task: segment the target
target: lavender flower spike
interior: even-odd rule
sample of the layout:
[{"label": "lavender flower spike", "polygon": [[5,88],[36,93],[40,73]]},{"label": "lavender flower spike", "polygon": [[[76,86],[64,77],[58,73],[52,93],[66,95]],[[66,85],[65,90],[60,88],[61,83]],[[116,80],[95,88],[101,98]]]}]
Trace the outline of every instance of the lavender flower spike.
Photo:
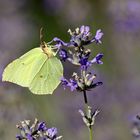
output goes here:
[{"label": "lavender flower spike", "polygon": [[21,140],[57,140],[62,138],[62,136],[58,136],[57,133],[57,128],[51,127],[53,128],[47,128],[45,122],[39,122],[36,118],[34,122],[31,126],[30,121],[24,120],[26,121],[19,122],[21,123],[17,125],[17,127],[20,131],[20,134],[16,135],[16,139]]}]

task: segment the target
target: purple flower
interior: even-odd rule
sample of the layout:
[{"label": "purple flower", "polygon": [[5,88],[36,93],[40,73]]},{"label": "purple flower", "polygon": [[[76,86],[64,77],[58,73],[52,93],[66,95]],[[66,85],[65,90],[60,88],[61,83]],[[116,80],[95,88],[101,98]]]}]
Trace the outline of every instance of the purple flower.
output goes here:
[{"label": "purple flower", "polygon": [[66,85],[67,87],[69,83],[69,81],[63,77],[61,79],[61,83],[63,86],[65,90]]},{"label": "purple flower", "polygon": [[77,82],[75,80],[71,79],[70,80],[70,81],[68,85],[70,87],[71,91],[77,90],[76,89],[78,86]]},{"label": "purple flower", "polygon": [[102,34],[101,29],[98,29],[96,32],[96,34],[94,38],[96,42],[96,43],[100,43],[101,45],[102,41],[101,43],[101,39],[103,35],[103,32]]},{"label": "purple flower", "polygon": [[79,62],[81,66],[81,69],[86,70],[89,65],[90,67],[90,64],[88,60],[88,57],[82,57]]},{"label": "purple flower", "polygon": [[90,88],[94,88],[98,86],[100,86],[104,83],[100,82],[95,82],[97,83],[92,83],[90,87]]},{"label": "purple flower", "polygon": [[81,29],[78,28],[77,27],[73,33],[69,28],[69,31],[67,32],[69,32],[71,36],[70,43],[69,42],[68,46],[75,46],[76,47],[90,44],[91,36],[90,30],[89,26],[84,26],[84,25],[79,28]]},{"label": "purple flower", "polygon": [[79,62],[83,67],[83,65],[86,66],[88,61],[88,57],[82,57]]},{"label": "purple flower", "polygon": [[104,54],[100,53],[96,55],[96,57],[91,60],[92,65],[94,63],[100,64],[104,64],[103,63],[101,60],[103,56],[103,55]]},{"label": "purple flower", "polygon": [[69,29],[68,33],[69,32],[71,36],[70,44],[69,42],[68,46],[72,45],[76,47],[79,46],[88,45],[94,42],[95,41],[97,42],[95,43],[100,43],[101,45],[101,39],[103,35],[104,34],[100,31],[102,30],[100,29],[96,31],[96,34],[93,38],[92,35],[90,32],[90,30],[89,26],[84,26],[84,25],[79,28],[81,29],[77,28],[76,28],[74,32],[73,32]]},{"label": "purple flower", "polygon": [[65,90],[65,87],[70,87],[71,91],[77,90],[76,89],[78,86],[77,82],[75,80],[71,79],[69,81],[63,77],[62,79],[61,77],[61,82]]},{"label": "purple flower", "polygon": [[83,24],[80,28],[80,32],[85,35],[88,35],[90,33],[90,29],[89,26],[85,26]]},{"label": "purple flower", "polygon": [[[80,28],[76,28],[73,32],[69,29],[68,31],[70,35],[70,41],[67,43],[56,37],[49,43],[47,44],[54,43],[55,45],[58,49],[58,54],[61,60],[65,61],[66,60],[79,67],[81,71],[81,76],[77,76],[79,75],[76,73],[71,77],[73,78],[68,80],[63,77],[62,79],[61,77],[61,84],[63,85],[64,89],[67,87],[69,87],[71,91],[77,90],[78,91],[87,91],[98,86],[102,84],[102,82],[99,82],[95,83],[94,80],[96,76],[91,74],[89,74],[88,69],[91,66],[95,63],[99,64],[103,64],[103,62],[101,60],[103,56],[103,54],[101,53],[97,54],[92,60],[88,59],[90,58],[91,50],[86,47],[85,46],[90,44],[94,42],[100,44],[101,44],[101,39],[103,35],[101,29],[97,30],[95,35],[92,36],[91,31],[90,33],[90,28],[91,27],[82,25]],[[68,47],[67,48],[65,51],[65,48],[64,49],[61,47]],[[68,50],[67,52],[66,50]]]},{"label": "purple flower", "polygon": [[54,38],[53,39],[50,43],[55,42],[56,44],[55,45],[58,49],[62,47],[62,46],[66,46],[69,45],[60,39],[56,37]]},{"label": "purple flower", "polygon": [[80,58],[79,62],[81,66],[81,69],[86,70],[88,67],[89,66],[91,65],[89,60],[88,60],[90,56],[91,51],[89,49],[87,50],[86,50],[82,56],[79,56],[79,60]]},{"label": "purple flower", "polygon": [[57,128],[51,127],[53,128],[49,128],[47,131],[47,135],[51,140],[55,140],[55,139],[57,136]]},{"label": "purple flower", "polygon": [[36,118],[33,124],[30,124],[30,120],[26,120],[19,123],[21,124],[17,125],[17,128],[20,129],[20,135],[18,135],[15,137],[19,140],[26,140],[24,139],[29,140],[56,140],[61,139],[62,136],[57,136],[57,129],[53,127],[54,128],[51,128],[47,129],[45,122],[39,122]]},{"label": "purple flower", "polygon": [[81,39],[84,41],[89,41],[89,40],[91,36],[90,30],[89,26],[84,26],[84,25],[80,27],[80,32],[82,36]]},{"label": "purple flower", "polygon": [[49,43],[47,44],[52,44],[50,43],[55,42],[55,46],[60,49],[60,48],[64,46],[69,47],[80,47],[86,45],[88,45],[96,41],[96,43],[101,43],[101,39],[103,35],[103,32],[102,34],[101,29],[97,30],[96,34],[93,38],[92,35],[90,32],[90,28],[91,27],[82,25],[80,28],[76,28],[75,31],[72,32],[70,29],[68,31],[71,37],[70,41],[67,43],[66,43],[60,39],[56,37]]},{"label": "purple flower", "polygon": [[74,36],[71,37],[70,42],[68,45],[68,47],[72,46],[76,47],[81,46],[81,39],[74,35]]},{"label": "purple flower", "polygon": [[39,131],[43,131],[47,130],[47,128],[45,122],[40,122],[38,125],[37,131],[38,130]]},{"label": "purple flower", "polygon": [[67,51],[65,49],[61,49],[59,52],[59,57],[60,55],[61,60],[65,61],[68,57]]},{"label": "purple flower", "polygon": [[16,137],[18,140],[22,140],[24,138],[20,135],[16,135]]},{"label": "purple flower", "polygon": [[86,80],[85,84],[85,88],[86,90],[90,90],[90,89],[94,88],[103,84],[102,82],[98,82],[94,83],[94,81],[96,77],[96,75],[91,73],[87,73],[85,77],[85,82]]},{"label": "purple flower", "polygon": [[103,54],[99,53],[100,54],[96,54],[98,55],[90,61],[87,59],[89,59],[89,55],[86,55],[80,58],[79,62],[81,66],[81,69],[85,70],[94,63],[100,64],[104,64],[103,63],[101,60],[103,56]]},{"label": "purple flower", "polygon": [[32,136],[31,134],[27,134],[26,138],[27,136],[27,140],[35,140]]}]

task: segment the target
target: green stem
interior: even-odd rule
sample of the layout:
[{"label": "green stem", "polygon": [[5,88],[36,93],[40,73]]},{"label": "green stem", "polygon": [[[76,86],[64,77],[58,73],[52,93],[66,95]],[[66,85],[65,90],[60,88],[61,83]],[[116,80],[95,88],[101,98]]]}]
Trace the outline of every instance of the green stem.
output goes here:
[{"label": "green stem", "polygon": [[88,102],[87,97],[85,89],[83,92],[85,105],[86,115],[88,112]]},{"label": "green stem", "polygon": [[90,139],[88,140],[93,140],[93,132],[92,125],[89,129],[89,135]]},{"label": "green stem", "polygon": [[84,89],[83,93],[84,97],[84,101],[86,105],[88,104],[87,95],[86,96],[86,91]]},{"label": "green stem", "polygon": [[[83,93],[85,105],[86,114],[88,114],[88,109],[89,111],[88,105],[88,101],[86,93],[86,90],[83,90]],[[89,126],[88,130],[89,128],[89,140],[93,140],[93,133],[92,126]],[[81,70],[81,76],[85,84],[85,79],[86,75],[85,71]]]},{"label": "green stem", "polygon": [[[86,113],[88,113],[88,102],[86,92],[84,89],[83,93],[84,97],[85,107]],[[93,140],[93,133],[92,126],[89,126],[89,140]]]}]

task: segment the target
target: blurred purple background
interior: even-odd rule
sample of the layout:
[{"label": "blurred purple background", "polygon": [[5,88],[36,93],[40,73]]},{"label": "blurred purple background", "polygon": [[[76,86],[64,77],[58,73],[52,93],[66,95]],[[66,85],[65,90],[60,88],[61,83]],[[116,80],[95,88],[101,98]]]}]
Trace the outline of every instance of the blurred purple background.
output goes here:
[{"label": "blurred purple background", "polygon": [[[104,83],[102,87],[99,87],[89,93],[88,98],[90,103],[94,109],[98,108],[100,112],[96,120],[94,128],[94,140],[132,140],[131,131],[131,122],[135,115],[140,112],[140,42],[140,0],[120,0],[116,1],[108,0],[46,0],[29,0],[1,0],[0,3],[0,79],[4,69],[7,64],[32,48],[39,46],[39,33],[40,27],[44,27],[44,34],[46,41],[50,41],[54,37],[59,37],[67,42],[69,38],[67,31],[69,28],[73,29],[82,25],[89,25],[94,33],[100,28],[103,30],[104,34],[101,46],[91,45],[90,47],[95,55],[99,52],[104,53],[103,64],[93,67],[98,79]],[[88,132],[85,125],[83,123],[80,115],[77,110],[83,108],[84,103],[83,96],[79,93],[74,92],[72,93],[68,90],[64,90],[60,85],[53,95],[40,96],[34,95],[27,89],[21,87],[10,83],[4,83],[0,82],[0,139],[5,140],[15,140],[15,136],[17,132],[15,125],[21,120],[26,119],[34,120],[35,116],[39,119],[47,122],[48,126],[56,126],[63,137],[63,139],[72,140],[70,139],[77,140],[75,139],[83,140],[88,139]],[[66,77],[71,75],[72,69],[71,65],[69,64],[64,64]],[[73,71],[77,70],[74,67]]]}]

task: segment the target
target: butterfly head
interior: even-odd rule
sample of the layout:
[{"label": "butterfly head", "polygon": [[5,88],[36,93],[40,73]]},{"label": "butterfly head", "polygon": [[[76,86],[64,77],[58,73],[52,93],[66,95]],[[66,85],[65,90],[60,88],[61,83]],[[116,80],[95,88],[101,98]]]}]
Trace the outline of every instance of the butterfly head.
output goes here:
[{"label": "butterfly head", "polygon": [[51,45],[48,45],[46,42],[42,42],[41,45],[40,45],[43,51],[49,58],[55,56],[55,53],[52,49]]},{"label": "butterfly head", "polygon": [[[52,57],[56,55],[58,51],[59,50],[55,47],[51,45],[49,45],[44,41],[43,40],[43,35],[42,31],[43,33],[43,28],[41,28],[40,31],[40,46],[45,54],[49,57],[48,58]],[[56,52],[53,50],[57,50]]]}]

